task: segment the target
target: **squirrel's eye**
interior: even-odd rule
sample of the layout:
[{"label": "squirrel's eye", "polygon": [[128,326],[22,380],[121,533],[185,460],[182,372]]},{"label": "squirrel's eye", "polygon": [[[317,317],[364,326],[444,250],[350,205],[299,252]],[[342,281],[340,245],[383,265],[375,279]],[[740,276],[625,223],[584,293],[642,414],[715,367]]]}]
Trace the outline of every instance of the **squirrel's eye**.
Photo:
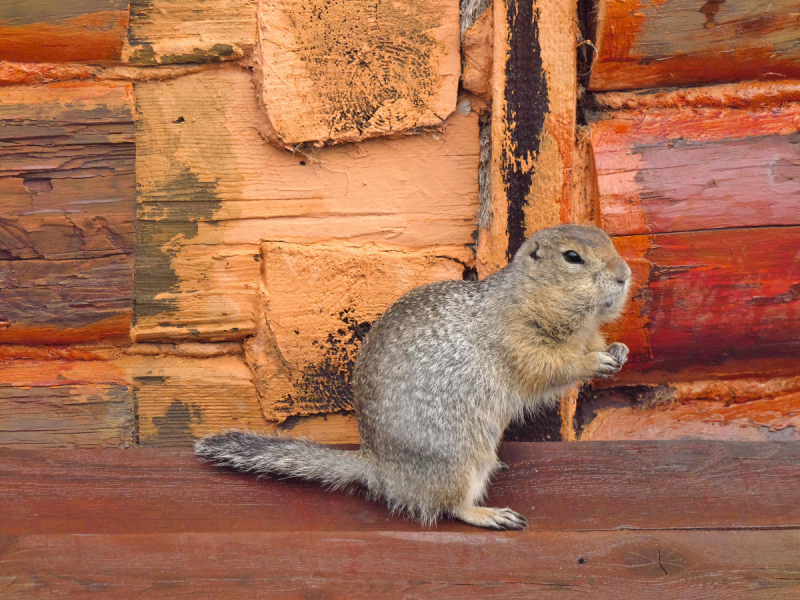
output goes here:
[{"label": "squirrel's eye", "polygon": [[568,263],[579,264],[583,264],[584,262],[580,255],[577,252],[569,250],[571,251],[564,252],[563,255],[565,259]]}]

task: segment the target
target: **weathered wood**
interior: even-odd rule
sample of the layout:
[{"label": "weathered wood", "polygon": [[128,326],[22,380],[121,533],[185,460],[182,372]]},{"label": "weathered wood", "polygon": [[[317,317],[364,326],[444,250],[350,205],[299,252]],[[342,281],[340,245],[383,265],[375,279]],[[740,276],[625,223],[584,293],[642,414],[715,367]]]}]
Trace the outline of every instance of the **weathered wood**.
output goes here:
[{"label": "weathered wood", "polygon": [[[139,449],[61,452],[0,450],[0,503],[4,511],[0,526],[1,535],[104,534],[250,531],[275,532],[327,531],[420,532],[420,525],[391,514],[384,506],[344,492],[326,492],[317,484],[271,479],[261,480],[198,463],[192,452]],[[699,528],[703,529],[800,528],[800,447],[795,443],[689,442],[609,442],[501,444],[500,458],[511,467],[497,475],[489,489],[488,506],[508,506],[527,515],[531,531],[641,530]],[[480,531],[460,522],[446,520],[436,525],[437,534],[474,533]]]},{"label": "weathered wood", "polygon": [[134,444],[134,417],[128,378],[124,371],[104,361],[61,361],[45,362],[22,360],[0,363],[0,446],[20,448],[108,448],[127,447]]},{"label": "weathered wood", "polygon": [[258,337],[248,342],[248,361],[253,364],[264,412],[269,419],[282,420],[289,416],[353,410],[350,375],[363,339],[374,321],[399,297],[418,286],[437,281],[462,278],[464,265],[456,261],[421,252],[392,251],[379,247],[350,247],[338,245],[263,243],[261,251],[266,296],[263,301],[265,308]]},{"label": "weathered wood", "polygon": [[129,18],[129,0],[73,0],[66,2],[55,0],[6,0],[0,7],[0,60],[27,62],[80,62],[110,60],[121,59]]},{"label": "weathered wood", "polygon": [[664,2],[650,2],[646,0],[598,0],[592,14],[596,15],[594,42],[598,52],[588,81],[591,90],[611,90],[759,79],[782,79],[800,76],[800,51],[796,43],[798,34],[796,16],[799,6],[797,0],[712,0],[704,3],[679,0]]},{"label": "weathered wood", "polygon": [[363,243],[373,241],[400,249],[436,249],[435,254],[470,262],[477,207],[478,115],[456,115],[449,119],[444,132],[316,150],[309,154],[289,154],[265,144],[253,127],[259,115],[251,75],[241,70],[216,70],[169,81],[135,84],[138,112],[137,182],[139,187],[135,337],[139,340],[207,340],[240,339],[255,333],[255,310],[260,269],[257,244],[263,240]]},{"label": "weathered wood", "polygon": [[503,0],[494,3],[494,59],[492,69],[492,120],[491,215],[487,226],[479,232],[477,261],[479,275],[484,276],[504,266],[528,235],[541,228],[563,222],[568,219],[575,136],[576,92],[576,7],[558,0],[526,0],[522,2]]},{"label": "weathered wood", "polygon": [[[800,263],[795,259],[800,243],[800,227],[736,229],[615,238],[615,245],[632,268],[634,279],[631,304],[621,320],[609,326],[610,337],[624,341],[631,349],[629,364],[612,380],[616,382],[676,381],[687,378],[708,379],[717,376],[762,378],[796,374],[800,363],[800,315],[796,308],[800,295]],[[677,377],[683,371],[687,377]]]},{"label": "weathered wood", "polygon": [[664,109],[609,113],[591,126],[591,138],[597,172],[600,224],[612,235],[689,231],[721,228],[800,224],[800,135],[797,130],[800,104],[795,103],[769,109]]},{"label": "weathered wood", "polygon": [[333,413],[319,416],[299,417],[290,417],[279,426],[280,431],[291,437],[299,437],[307,439],[312,439],[320,443],[329,444],[360,444],[360,437],[355,415],[351,413]]},{"label": "weathered wood", "polygon": [[424,532],[389,534],[354,532],[332,536],[324,532],[284,533],[181,533],[165,535],[23,536],[5,541],[0,576],[8,581],[6,592],[24,598],[167,598],[286,598],[313,597],[337,599],[365,598],[513,598],[643,600],[704,598],[790,600],[800,594],[800,577],[797,571],[799,533],[795,531],[705,531],[546,533],[500,534],[484,531],[467,534]]},{"label": "weathered wood", "polygon": [[115,361],[131,373],[133,392],[136,404],[138,427],[138,443],[142,446],[171,446],[188,447],[199,437],[232,428],[241,428],[264,431],[274,429],[274,424],[267,423],[261,411],[251,373],[241,356],[227,355],[205,358],[194,358],[174,356],[129,356]]},{"label": "weathered wood", "polygon": [[215,62],[242,58],[255,47],[257,34],[255,0],[205,0],[199,3],[189,0],[131,0],[130,43],[125,52],[125,59],[134,64],[177,64]]},{"label": "weathered wood", "polygon": [[264,136],[281,145],[291,146],[308,141],[357,141],[370,137],[398,133],[419,127],[441,125],[455,110],[460,71],[459,20],[458,1],[449,0],[405,1],[389,0],[377,3],[365,0],[277,0],[260,4],[258,10],[260,73],[260,95],[266,115],[262,129]]},{"label": "weathered wood", "polygon": [[705,439],[760,442],[780,440],[785,441],[800,441],[800,392],[735,404],[716,401],[700,401],[674,406],[663,406],[655,408],[636,407],[606,408],[600,409],[591,421],[583,429],[580,440],[636,440]]},{"label": "weathered wood", "polygon": [[134,182],[134,135],[131,85],[119,82],[69,82],[33,88],[9,86],[0,95],[0,296],[0,343],[62,343],[129,339],[131,312],[135,209]]},{"label": "weathered wood", "polygon": [[480,17],[463,33],[462,50],[464,57],[464,70],[462,76],[462,83],[463,87],[487,102],[491,102],[492,67],[493,53],[493,8],[491,3]]}]

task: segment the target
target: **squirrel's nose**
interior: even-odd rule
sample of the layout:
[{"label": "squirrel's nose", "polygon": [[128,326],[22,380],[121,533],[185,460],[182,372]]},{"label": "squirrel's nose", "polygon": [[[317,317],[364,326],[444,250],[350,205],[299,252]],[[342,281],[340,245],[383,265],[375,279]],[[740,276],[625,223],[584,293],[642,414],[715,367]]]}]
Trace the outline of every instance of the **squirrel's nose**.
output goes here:
[{"label": "squirrel's nose", "polygon": [[617,273],[617,282],[622,285],[625,285],[631,277],[631,271],[629,267],[626,263],[622,262],[622,264]]}]

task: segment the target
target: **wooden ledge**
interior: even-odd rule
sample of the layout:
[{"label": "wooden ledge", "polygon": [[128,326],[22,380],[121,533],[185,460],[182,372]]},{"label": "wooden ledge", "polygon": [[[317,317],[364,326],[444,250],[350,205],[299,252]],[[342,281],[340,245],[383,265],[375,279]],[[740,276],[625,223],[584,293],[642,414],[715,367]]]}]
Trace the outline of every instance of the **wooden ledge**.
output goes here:
[{"label": "wooden ledge", "polygon": [[359,596],[387,598],[539,597],[544,598],[663,598],[667,597],[800,598],[800,443],[682,442],[628,442],[504,444],[500,456],[511,467],[499,475],[490,488],[488,505],[509,506],[527,515],[531,527],[525,532],[494,533],[447,520],[430,529],[390,515],[382,505],[299,482],[256,479],[198,463],[188,451],[147,450],[23,451],[0,450],[0,597],[150,598],[351,598]]}]

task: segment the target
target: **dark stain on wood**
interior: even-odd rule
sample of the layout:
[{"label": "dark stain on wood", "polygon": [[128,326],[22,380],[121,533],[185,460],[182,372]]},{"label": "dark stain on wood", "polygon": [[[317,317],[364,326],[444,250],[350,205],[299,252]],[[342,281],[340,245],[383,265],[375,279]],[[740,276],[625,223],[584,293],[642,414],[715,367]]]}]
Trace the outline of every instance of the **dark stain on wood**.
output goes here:
[{"label": "dark stain on wood", "polygon": [[[143,445],[150,446],[167,447],[171,446],[182,447],[190,447],[196,438],[191,429],[191,423],[202,421],[202,409],[194,405],[190,402],[173,399],[162,417],[153,417],[152,421],[156,431],[155,435],[149,438]],[[136,393],[136,386],[133,391]]]},{"label": "dark stain on wood", "polygon": [[543,406],[536,409],[535,413],[530,414],[526,413],[521,421],[513,421],[503,434],[502,439],[507,442],[547,442],[562,441],[562,421],[558,405],[552,406]]},{"label": "dark stain on wood", "polygon": [[510,261],[525,239],[524,209],[532,183],[532,171],[522,163],[534,161],[538,155],[540,139],[549,107],[547,84],[543,67],[539,37],[538,11],[532,1],[510,1],[507,5],[509,55],[505,65],[505,92],[506,116],[510,147],[492,150],[501,153],[501,165],[503,180],[507,188],[508,208],[508,245],[507,256]]},{"label": "dark stain on wood", "polygon": [[372,323],[359,321],[353,315],[355,310],[350,308],[341,311],[338,316],[343,326],[335,332],[329,332],[325,341],[314,341],[313,345],[324,349],[322,356],[319,360],[304,367],[294,383],[294,392],[283,397],[276,407],[278,411],[291,412],[299,407],[314,413],[326,413],[353,410],[353,394],[350,381],[357,356],[366,335],[371,328]]}]

